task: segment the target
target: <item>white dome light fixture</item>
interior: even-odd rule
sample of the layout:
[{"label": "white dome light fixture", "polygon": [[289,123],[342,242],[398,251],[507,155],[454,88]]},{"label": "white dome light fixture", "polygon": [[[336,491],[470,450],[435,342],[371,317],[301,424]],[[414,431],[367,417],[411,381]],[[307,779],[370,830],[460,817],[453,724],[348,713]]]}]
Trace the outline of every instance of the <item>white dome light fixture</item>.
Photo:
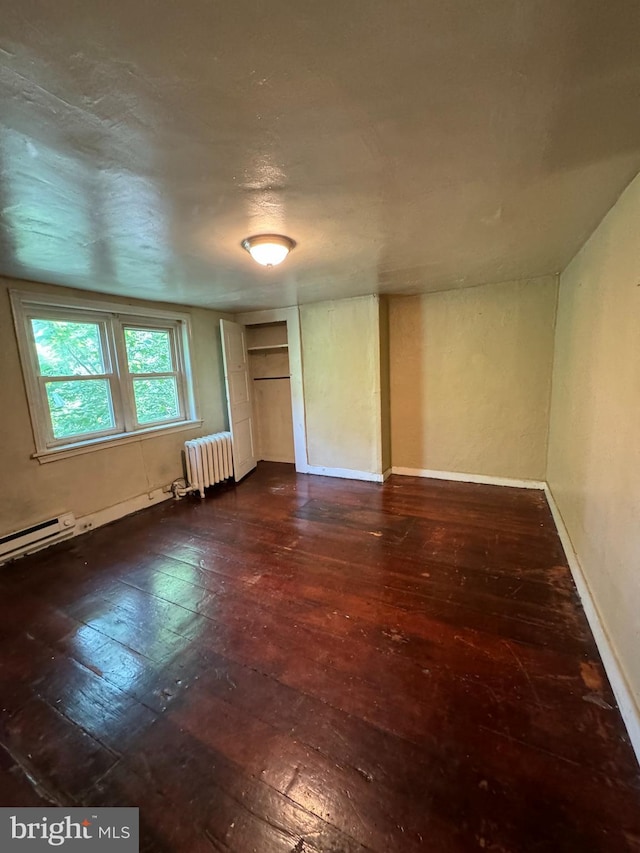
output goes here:
[{"label": "white dome light fixture", "polygon": [[242,247],[247,250],[253,259],[259,264],[269,267],[275,266],[283,262],[289,253],[296,245],[295,241],[283,235],[269,234],[262,234],[249,237],[242,241]]}]

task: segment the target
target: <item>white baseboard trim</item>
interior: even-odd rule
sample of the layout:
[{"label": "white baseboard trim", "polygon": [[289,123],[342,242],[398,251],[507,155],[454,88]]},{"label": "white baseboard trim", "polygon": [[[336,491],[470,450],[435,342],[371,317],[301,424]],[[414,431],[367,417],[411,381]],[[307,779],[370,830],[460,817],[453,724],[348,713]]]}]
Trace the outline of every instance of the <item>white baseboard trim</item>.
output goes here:
[{"label": "white baseboard trim", "polygon": [[74,533],[74,537],[104,525],[145,508],[172,498],[172,493],[164,491],[164,488],[158,488],[147,493],[128,499],[113,506],[82,516],[78,517]]},{"label": "white baseboard trim", "polygon": [[549,486],[545,484],[545,493],[581,602],[624,722],[637,759],[640,764],[640,708],[630,687],[619,659],[610,638],[591,591],[561,514]]},{"label": "white baseboard trim", "polygon": [[383,483],[384,482],[391,476],[392,472],[392,468],[390,467],[383,472],[382,479]]},{"label": "white baseboard trim", "polygon": [[67,534],[48,541],[34,543],[17,554],[4,560],[0,565],[15,559],[32,554],[71,539],[145,508],[159,503],[173,497],[172,493],[163,487],[126,500],[113,506],[82,516],[76,517],[75,525]]},{"label": "white baseboard trim", "polygon": [[391,470],[393,474],[453,481],[531,489],[544,490],[547,484],[543,481],[528,479],[517,479],[501,477],[426,469],[418,469],[394,466]]},{"label": "white baseboard trim", "polygon": [[304,473],[345,479],[360,480],[382,483],[384,475],[365,471],[361,471],[353,469],[348,469],[308,465]]}]

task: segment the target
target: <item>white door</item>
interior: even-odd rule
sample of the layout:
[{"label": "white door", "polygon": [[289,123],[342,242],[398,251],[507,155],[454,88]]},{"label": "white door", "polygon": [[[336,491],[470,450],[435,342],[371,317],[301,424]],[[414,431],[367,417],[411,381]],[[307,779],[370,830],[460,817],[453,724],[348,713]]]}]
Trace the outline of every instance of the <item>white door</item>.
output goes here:
[{"label": "white door", "polygon": [[256,459],[252,418],[251,382],[249,374],[244,326],[224,320],[220,320],[225,380],[230,428],[232,435],[234,474],[236,482],[256,467]]}]

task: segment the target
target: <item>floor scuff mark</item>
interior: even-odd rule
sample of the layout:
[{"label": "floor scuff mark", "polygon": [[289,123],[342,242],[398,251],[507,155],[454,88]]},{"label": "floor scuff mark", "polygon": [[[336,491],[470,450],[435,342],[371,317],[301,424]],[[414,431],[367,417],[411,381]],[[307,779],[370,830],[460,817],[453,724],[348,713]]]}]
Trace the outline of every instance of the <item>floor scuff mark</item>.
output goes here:
[{"label": "floor scuff mark", "polygon": [[613,706],[608,703],[599,695],[594,693],[590,693],[582,697],[583,701],[588,702],[601,708],[605,710],[613,710]]}]

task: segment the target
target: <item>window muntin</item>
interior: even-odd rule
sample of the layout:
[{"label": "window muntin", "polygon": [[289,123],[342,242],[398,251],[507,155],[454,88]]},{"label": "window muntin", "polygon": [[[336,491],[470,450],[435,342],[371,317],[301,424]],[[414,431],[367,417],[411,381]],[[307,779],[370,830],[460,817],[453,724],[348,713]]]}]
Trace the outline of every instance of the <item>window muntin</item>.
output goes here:
[{"label": "window muntin", "polygon": [[139,426],[175,421],[183,418],[184,406],[183,395],[180,380],[179,355],[174,326],[165,327],[134,325],[123,326],[129,384],[132,394],[136,421]]},{"label": "window muntin", "polygon": [[105,306],[95,303],[70,306],[55,305],[45,296],[40,303],[35,295],[13,292],[12,300],[38,455],[158,429],[188,423],[195,418],[194,401],[189,358],[189,325],[188,316],[150,309],[149,315],[128,313],[102,310]]},{"label": "window muntin", "polygon": [[40,447],[51,448],[67,445],[71,442],[110,436],[123,430],[124,423],[120,409],[116,375],[111,355],[109,318],[99,314],[87,316],[85,312],[30,306],[25,315],[29,353],[27,363],[31,367],[37,390],[32,418]]}]

